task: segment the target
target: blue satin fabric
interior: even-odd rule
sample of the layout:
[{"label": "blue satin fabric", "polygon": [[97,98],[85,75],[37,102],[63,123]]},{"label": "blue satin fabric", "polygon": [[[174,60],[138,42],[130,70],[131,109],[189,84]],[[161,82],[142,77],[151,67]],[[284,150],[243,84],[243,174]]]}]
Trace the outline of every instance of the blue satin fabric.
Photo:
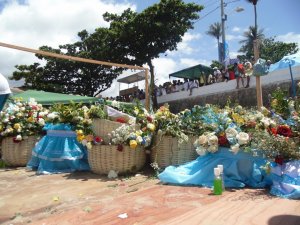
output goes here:
[{"label": "blue satin fabric", "polygon": [[213,186],[214,172],[214,168],[221,164],[224,169],[224,179],[225,187],[240,188],[247,186],[258,188],[266,187],[271,185],[270,177],[266,173],[261,167],[266,165],[267,160],[260,156],[255,157],[248,153],[242,152],[241,151],[236,154],[231,153],[228,148],[221,147],[217,153],[210,153],[204,156],[200,156],[195,160],[177,167],[175,166],[169,166],[158,176],[161,181],[167,183],[183,185],[193,185],[211,187]]},{"label": "blue satin fabric", "polygon": [[282,165],[275,164],[271,169],[271,174],[273,182],[270,193],[277,196],[285,198],[294,199],[300,199],[300,162],[299,160],[297,161],[292,161],[285,163]]},{"label": "blue satin fabric", "polygon": [[4,94],[0,95],[0,112],[2,110],[9,95],[10,94]]},{"label": "blue satin fabric", "polygon": [[38,174],[44,174],[59,173],[79,171],[86,170],[91,170],[88,164],[87,155],[87,151],[85,147],[77,141],[76,133],[73,131],[71,126],[67,124],[46,124],[43,130],[47,130],[47,135],[42,138],[37,144],[32,151],[32,159],[28,162],[27,167],[36,170]]}]

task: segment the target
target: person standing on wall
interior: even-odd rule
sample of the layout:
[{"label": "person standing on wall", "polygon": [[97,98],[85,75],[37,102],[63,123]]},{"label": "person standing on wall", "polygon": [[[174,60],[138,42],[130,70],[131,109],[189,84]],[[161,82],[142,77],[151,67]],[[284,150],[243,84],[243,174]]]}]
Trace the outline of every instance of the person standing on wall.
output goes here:
[{"label": "person standing on wall", "polygon": [[242,78],[243,74],[239,71],[241,71],[241,68],[240,70],[237,63],[234,63],[234,72],[237,84],[236,89],[239,89],[239,81],[241,80],[243,88],[244,86],[244,82]]},{"label": "person standing on wall", "polygon": [[249,88],[250,80],[251,75],[252,77],[253,69],[252,65],[248,60],[247,63],[246,61],[244,65],[245,71],[245,75],[247,83],[245,87],[245,88]]},{"label": "person standing on wall", "polygon": [[2,110],[6,101],[8,97],[11,92],[10,87],[9,89],[9,84],[6,78],[0,73],[0,111]]}]

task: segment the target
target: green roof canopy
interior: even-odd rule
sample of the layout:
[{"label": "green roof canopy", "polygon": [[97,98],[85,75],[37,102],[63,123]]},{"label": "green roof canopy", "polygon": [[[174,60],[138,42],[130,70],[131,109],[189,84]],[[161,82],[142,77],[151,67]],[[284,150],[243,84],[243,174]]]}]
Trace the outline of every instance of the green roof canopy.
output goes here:
[{"label": "green roof canopy", "polygon": [[213,69],[209,67],[200,64],[198,65],[181,70],[173,73],[169,74],[169,77],[175,77],[182,78],[195,79],[199,79],[201,73],[204,72],[205,75],[208,75],[209,73],[213,73]]},{"label": "green roof canopy", "polygon": [[65,94],[49,92],[33,90],[29,90],[19,93],[13,95],[12,98],[22,98],[21,102],[22,101],[27,101],[30,99],[28,98],[33,98],[39,103],[43,105],[52,105],[56,103],[67,104],[69,104],[71,100],[72,101],[78,103],[89,103],[98,101],[99,99],[95,97],[90,97],[74,95]]}]

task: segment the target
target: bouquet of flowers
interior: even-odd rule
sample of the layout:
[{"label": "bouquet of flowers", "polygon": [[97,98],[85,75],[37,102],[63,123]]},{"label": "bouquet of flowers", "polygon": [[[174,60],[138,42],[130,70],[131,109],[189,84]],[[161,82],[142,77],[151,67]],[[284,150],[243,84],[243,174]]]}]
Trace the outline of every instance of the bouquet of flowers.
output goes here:
[{"label": "bouquet of flowers", "polygon": [[154,116],[154,122],[158,136],[167,135],[173,136],[178,138],[178,143],[180,144],[188,141],[188,136],[181,129],[182,125],[181,124],[181,120],[179,116],[170,112],[169,107],[166,103],[165,105],[160,107],[156,112]]},{"label": "bouquet of flowers", "polygon": [[29,136],[36,135],[42,135],[43,133],[42,129],[45,124],[45,119],[48,114],[48,110],[42,107],[42,105],[37,103],[32,97],[28,102],[22,102],[21,99],[15,100],[11,103],[4,110],[0,112],[0,136],[5,137],[13,137],[14,142],[19,142],[25,139]]},{"label": "bouquet of flowers", "polygon": [[65,105],[61,104],[57,104],[53,105],[50,109],[51,113],[48,114],[46,121],[54,124],[61,123],[68,124],[72,126],[72,130],[76,131],[77,136],[77,140],[89,149],[91,149],[93,144],[99,144],[103,141],[101,137],[95,136],[92,129],[92,119],[90,118],[91,112],[96,109],[93,107],[89,108],[81,104],[71,103],[72,104]]},{"label": "bouquet of flowers", "polygon": [[129,145],[131,149],[136,149],[137,146],[142,146],[146,147],[150,145],[152,136],[150,133],[144,132],[141,130],[135,130],[135,126],[132,126],[124,124],[118,128],[114,131],[112,131],[109,135],[111,139],[111,144],[118,145],[118,146],[117,150],[122,151],[123,149],[123,145]]}]

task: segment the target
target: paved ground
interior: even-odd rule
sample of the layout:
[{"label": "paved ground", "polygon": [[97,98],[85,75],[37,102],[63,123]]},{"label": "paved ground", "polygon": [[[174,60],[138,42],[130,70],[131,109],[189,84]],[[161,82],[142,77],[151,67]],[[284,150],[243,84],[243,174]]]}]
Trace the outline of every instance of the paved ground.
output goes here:
[{"label": "paved ground", "polygon": [[157,224],[168,225],[172,224],[191,225],[201,224],[208,225],[239,225],[256,224],[283,225],[300,225],[300,201],[283,199],[269,195],[267,190],[253,189],[228,190],[221,196],[215,196],[211,194],[211,190],[206,188],[173,186],[160,184],[158,180],[153,177],[142,174],[130,177],[125,177],[114,180],[109,180],[105,177],[86,172],[82,173],[37,176],[34,172],[27,171],[23,168],[8,169],[0,169],[0,224],[15,224],[63,225],[84,224],[93,225],[112,224],[149,225]]}]

